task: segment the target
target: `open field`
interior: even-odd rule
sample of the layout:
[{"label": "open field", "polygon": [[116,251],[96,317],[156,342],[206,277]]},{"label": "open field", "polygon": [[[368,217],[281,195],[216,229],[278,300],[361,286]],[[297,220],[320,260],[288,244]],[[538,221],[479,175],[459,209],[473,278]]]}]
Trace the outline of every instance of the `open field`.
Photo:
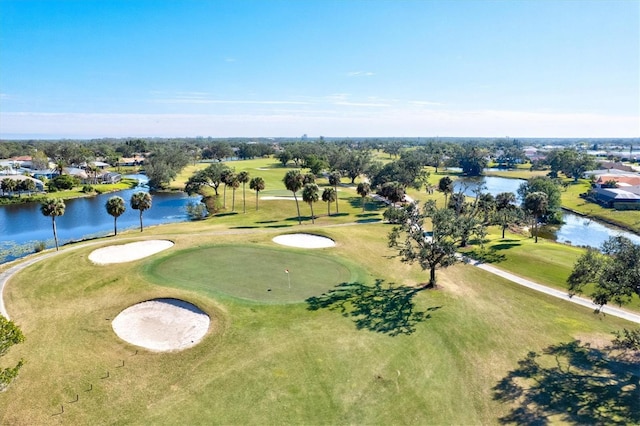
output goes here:
[{"label": "open field", "polygon": [[[297,225],[295,202],[287,200],[260,200],[260,209],[255,211],[255,194],[247,189],[247,214],[242,213],[242,190],[236,191],[236,210],[203,221],[146,228],[144,233],[130,231],[86,247],[66,246],[59,254],[35,264],[13,278],[3,292],[10,317],[24,330],[26,342],[13,348],[3,360],[8,364],[22,357],[27,361],[15,383],[0,396],[0,424],[495,424],[525,408],[525,400],[504,398],[502,383],[518,370],[530,351],[538,353],[567,344],[571,354],[580,354],[590,343],[595,351],[611,340],[611,332],[632,324],[536,293],[465,264],[438,271],[439,289],[420,292],[415,286],[427,280],[419,267],[402,264],[385,244],[390,225],[380,223],[382,207],[370,203],[363,215],[359,197],[353,188],[340,187],[339,214],[326,215],[326,203],[316,204],[316,226],[310,225],[309,206],[301,202],[304,225]],[[128,306],[153,298],[177,298],[191,302],[211,316],[210,331],[199,345],[181,352],[154,354],[120,340],[111,329],[111,320]],[[637,397],[637,370],[632,363],[617,362],[613,374],[585,361],[578,371],[609,377],[606,393],[595,382],[577,403],[574,386],[556,387],[553,402],[537,399],[541,414],[551,422],[581,423],[571,408],[582,405],[581,417],[596,410],[606,420],[633,423],[640,421]],[[505,266],[544,284],[558,283],[580,250],[545,242],[532,251],[530,241],[509,235],[516,242],[503,249]],[[87,255],[99,247],[151,238],[173,240],[175,247],[134,262],[101,266],[90,263]],[[336,247],[314,250],[286,248],[271,242],[274,235],[302,232],[326,236],[336,241]],[[267,179],[267,190],[282,191],[283,167],[265,171],[264,161],[233,163]],[[556,256],[558,261],[545,275],[527,263]],[[573,383],[572,369],[555,373],[555,384]],[[291,270],[291,294],[284,269]],[[542,368],[555,361],[542,356]]]}]

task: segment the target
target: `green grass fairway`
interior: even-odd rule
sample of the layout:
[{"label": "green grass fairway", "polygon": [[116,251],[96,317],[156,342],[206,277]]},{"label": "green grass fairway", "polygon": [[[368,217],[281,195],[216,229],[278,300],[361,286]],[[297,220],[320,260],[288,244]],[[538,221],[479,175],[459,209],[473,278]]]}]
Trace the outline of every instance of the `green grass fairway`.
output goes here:
[{"label": "green grass fairway", "polygon": [[[226,295],[255,302],[278,303],[300,302],[312,296],[317,296],[343,282],[356,281],[362,273],[338,258],[324,255],[319,250],[299,249],[285,249],[239,245],[218,245],[181,251],[151,263],[145,270],[151,281],[159,284],[197,291],[212,296]],[[285,273],[288,268],[289,274]]]},{"label": "green grass fairway", "polygon": [[[27,338],[0,359],[0,368],[26,360],[17,379],[0,396],[0,425],[336,425],[640,424],[638,362],[606,350],[614,331],[638,326],[614,317],[594,315],[592,310],[536,292],[469,265],[460,264],[437,272],[438,288],[430,291],[416,288],[429,277],[419,266],[402,263],[387,243],[392,224],[361,222],[379,219],[384,208],[371,204],[364,213],[354,188],[340,187],[339,214],[327,215],[326,203],[315,204],[316,222],[311,224],[309,206],[301,202],[302,225],[298,224],[295,202],[287,200],[262,200],[255,210],[255,194],[247,190],[247,212],[243,214],[241,191],[236,191],[236,212],[228,211],[205,220],[145,228],[143,233],[134,230],[100,240],[66,246],[44,259],[13,276],[2,292],[7,311]],[[174,298],[191,302],[211,316],[210,330],[198,345],[181,352],[154,353],[121,340],[113,331],[112,320],[127,307],[154,298]],[[500,268],[561,288],[582,250],[512,234],[502,239],[497,228],[492,228],[487,248]],[[174,241],[174,248],[137,261],[102,266],[93,264],[87,257],[97,247],[154,238]],[[272,158],[232,163],[237,171],[245,169],[267,181],[267,190],[286,194],[281,179],[288,168],[277,166]],[[271,238],[292,231],[325,236],[340,243],[330,249],[297,249],[274,244]],[[442,203],[442,193],[428,195]],[[233,196],[227,190],[227,207]]]}]

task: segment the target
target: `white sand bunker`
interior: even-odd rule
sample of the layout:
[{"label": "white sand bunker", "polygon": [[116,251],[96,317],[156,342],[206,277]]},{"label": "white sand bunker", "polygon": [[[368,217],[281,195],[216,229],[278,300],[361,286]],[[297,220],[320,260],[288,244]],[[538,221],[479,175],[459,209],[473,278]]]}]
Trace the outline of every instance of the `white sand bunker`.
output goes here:
[{"label": "white sand bunker", "polygon": [[88,257],[93,263],[102,265],[116,263],[122,263],[141,259],[152,255],[167,249],[174,245],[173,241],[163,240],[149,240],[119,245],[110,246],[94,250]]},{"label": "white sand bunker", "polygon": [[299,233],[301,234],[291,234],[281,235],[273,238],[273,242],[283,245],[288,246],[302,248],[326,248],[335,246],[335,242],[329,238],[316,235]]},{"label": "white sand bunker", "polygon": [[113,331],[122,339],[132,344],[146,348],[150,350],[160,352],[181,350],[194,346],[199,343],[207,332],[210,324],[210,317],[194,305],[178,299],[156,299],[134,305],[122,311],[112,322]]}]

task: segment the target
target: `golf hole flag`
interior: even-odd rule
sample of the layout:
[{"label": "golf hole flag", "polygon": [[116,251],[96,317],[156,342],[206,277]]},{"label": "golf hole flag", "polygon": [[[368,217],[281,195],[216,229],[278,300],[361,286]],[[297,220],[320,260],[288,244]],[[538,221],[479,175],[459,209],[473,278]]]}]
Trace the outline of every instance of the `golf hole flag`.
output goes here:
[{"label": "golf hole flag", "polygon": [[289,270],[287,269],[285,269],[285,273],[288,274],[289,274]]}]

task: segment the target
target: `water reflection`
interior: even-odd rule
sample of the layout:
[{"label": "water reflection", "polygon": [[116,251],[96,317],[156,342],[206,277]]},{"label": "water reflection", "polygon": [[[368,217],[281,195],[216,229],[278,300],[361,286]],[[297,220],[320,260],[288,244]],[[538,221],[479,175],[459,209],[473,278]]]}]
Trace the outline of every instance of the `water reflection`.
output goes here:
[{"label": "water reflection", "polygon": [[[563,225],[554,227],[544,227],[541,231],[540,236],[560,242],[577,246],[584,246],[599,247],[611,236],[622,235],[630,239],[636,244],[640,244],[640,236],[624,230],[617,228],[565,211],[563,215]],[[527,181],[520,179],[512,179],[490,176],[473,178],[463,178],[456,181],[455,191],[462,190],[465,195],[474,197],[477,189],[482,188],[483,192],[488,192],[494,196],[503,192],[511,192],[517,195],[517,191],[521,184]]]},{"label": "water reflection", "polygon": [[[66,208],[64,215],[55,219],[60,244],[113,234],[113,217],[106,212],[105,203],[111,197],[116,195],[125,199],[126,211],[117,220],[119,230],[131,229],[139,227],[139,211],[131,209],[129,201],[134,192],[149,191],[145,184],[147,178],[143,175],[135,175],[126,177],[140,178],[141,185],[132,189],[90,197],[65,200]],[[40,203],[31,203],[16,205],[0,206],[0,263],[31,253],[35,244],[43,241],[47,247],[53,247],[52,220],[40,214]],[[143,213],[143,222],[146,226],[185,221],[189,219],[185,208],[189,203],[199,201],[199,197],[190,197],[180,191],[176,193],[153,193],[152,207]]]}]

